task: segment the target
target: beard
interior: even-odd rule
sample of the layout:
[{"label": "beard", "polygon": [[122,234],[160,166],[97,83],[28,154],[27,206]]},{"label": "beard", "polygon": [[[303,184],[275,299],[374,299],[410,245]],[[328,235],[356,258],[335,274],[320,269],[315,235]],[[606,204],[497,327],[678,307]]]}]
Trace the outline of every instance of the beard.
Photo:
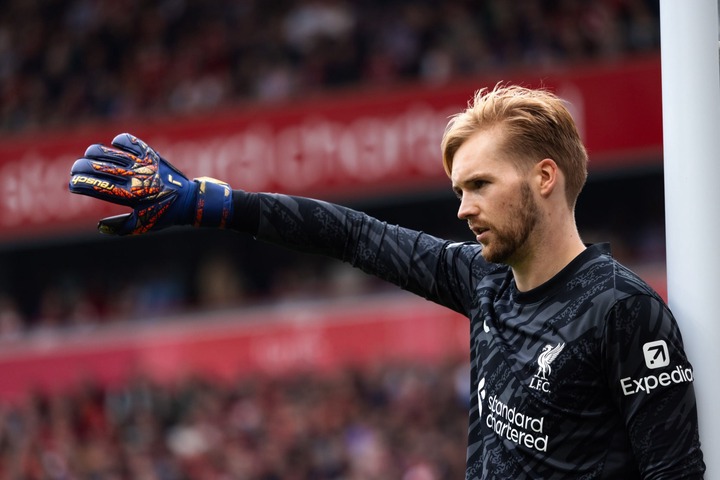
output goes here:
[{"label": "beard", "polygon": [[489,240],[487,244],[483,245],[482,255],[485,260],[491,263],[500,263],[509,264],[513,262],[526,244],[539,219],[539,208],[533,196],[529,184],[525,181],[521,186],[520,192],[521,196],[519,204],[515,204],[505,212],[506,224],[492,228],[493,235]]}]

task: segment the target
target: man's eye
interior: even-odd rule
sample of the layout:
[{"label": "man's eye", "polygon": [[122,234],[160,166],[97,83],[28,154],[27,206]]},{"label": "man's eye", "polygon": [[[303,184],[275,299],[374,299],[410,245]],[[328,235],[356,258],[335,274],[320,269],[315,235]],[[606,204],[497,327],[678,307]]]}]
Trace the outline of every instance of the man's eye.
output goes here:
[{"label": "man's eye", "polygon": [[462,200],[462,197],[463,195],[461,190],[455,190],[453,191],[455,195],[458,200]]}]

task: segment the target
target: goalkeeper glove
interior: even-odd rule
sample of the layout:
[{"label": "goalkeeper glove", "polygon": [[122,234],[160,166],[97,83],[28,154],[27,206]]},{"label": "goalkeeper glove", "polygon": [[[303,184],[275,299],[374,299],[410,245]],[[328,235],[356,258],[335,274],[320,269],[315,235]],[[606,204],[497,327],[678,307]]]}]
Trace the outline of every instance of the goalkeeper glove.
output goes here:
[{"label": "goalkeeper glove", "polygon": [[227,184],[206,177],[196,178],[191,181],[181,172],[164,159],[143,141],[125,132],[115,137],[110,148],[96,143],[88,147],[83,158],[78,159],[72,167],[69,188],[72,193],[86,195],[133,208],[132,213],[101,219],[97,227],[101,233],[119,235],[140,234],[176,225],[188,225],[224,228],[232,213],[232,190]]}]

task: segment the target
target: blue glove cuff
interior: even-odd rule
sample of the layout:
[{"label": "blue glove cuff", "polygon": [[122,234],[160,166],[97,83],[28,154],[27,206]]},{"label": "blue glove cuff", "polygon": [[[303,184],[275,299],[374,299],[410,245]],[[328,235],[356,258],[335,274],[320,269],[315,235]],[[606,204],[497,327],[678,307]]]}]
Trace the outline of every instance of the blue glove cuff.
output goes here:
[{"label": "blue glove cuff", "polygon": [[232,190],[228,184],[208,177],[200,177],[193,180],[198,185],[193,225],[196,227],[209,227],[224,228],[231,217],[233,208],[232,194]]}]

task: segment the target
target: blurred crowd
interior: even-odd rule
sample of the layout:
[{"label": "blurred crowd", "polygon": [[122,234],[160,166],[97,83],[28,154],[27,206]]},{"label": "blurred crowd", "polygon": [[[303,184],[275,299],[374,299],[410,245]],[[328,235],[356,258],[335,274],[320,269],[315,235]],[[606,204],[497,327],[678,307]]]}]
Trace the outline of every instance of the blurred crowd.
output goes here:
[{"label": "blurred crowd", "polygon": [[35,395],[32,401],[0,409],[0,480],[231,480],[454,480],[463,477],[469,393],[468,366],[465,360],[453,360],[437,366],[397,364],[346,369],[327,376],[299,374],[286,377],[256,377],[223,384],[207,378],[189,378],[172,385],[160,384],[140,375],[121,388],[103,388],[90,383],[62,395]]},{"label": "blurred crowd", "polygon": [[[199,313],[232,309],[242,319],[242,310],[258,306],[300,303],[321,298],[327,301],[398,290],[390,285],[336,260],[317,256],[300,255],[254,240],[251,236],[221,231],[207,237],[203,231],[179,228],[172,232],[128,240],[128,248],[122,251],[103,243],[58,246],[0,253],[0,344],[25,339],[40,338],[62,332],[90,333],[99,328],[121,324],[169,322],[190,315],[201,320]],[[135,256],[136,251],[150,252],[147,259]],[[108,268],[93,268],[101,263]]]},{"label": "blurred crowd", "polygon": [[0,20],[0,132],[38,130],[92,120],[147,118],[156,115],[176,115],[245,102],[285,100],[335,88],[376,87],[404,81],[442,82],[498,68],[535,67],[604,59],[659,49],[659,6],[654,0],[270,0],[2,0]]},{"label": "blurred crowd", "polygon": [[[339,89],[379,88],[404,82],[441,83],[498,69],[564,65],[658,51],[660,14],[654,0],[0,0],[0,136],[85,123],[189,114],[252,102],[277,102]],[[329,377],[301,374],[286,378],[255,377],[230,384],[194,377],[173,385],[156,383],[140,374],[126,385],[107,389],[91,383],[62,395],[37,394],[21,405],[0,405],[0,479],[201,480],[443,480],[463,477],[467,425],[468,367],[463,359],[436,366],[390,365],[346,370]],[[69,328],[91,330],[109,322],[154,321],[199,310],[238,308],[269,301],[273,303],[378,293],[392,287],[337,262],[295,256],[245,240],[173,234],[125,241],[123,249],[109,242],[20,246],[0,250],[0,343]],[[417,205],[384,219],[450,238],[468,239],[465,225],[451,230],[456,203]],[[603,233],[599,240],[613,240],[618,258],[656,262],[663,250],[660,215],[647,219],[651,229],[635,243]],[[614,229],[635,235],[641,222],[625,208],[629,218]],[[592,220],[601,223],[604,212],[618,211],[600,198]],[[412,214],[437,224],[412,224]]]}]

